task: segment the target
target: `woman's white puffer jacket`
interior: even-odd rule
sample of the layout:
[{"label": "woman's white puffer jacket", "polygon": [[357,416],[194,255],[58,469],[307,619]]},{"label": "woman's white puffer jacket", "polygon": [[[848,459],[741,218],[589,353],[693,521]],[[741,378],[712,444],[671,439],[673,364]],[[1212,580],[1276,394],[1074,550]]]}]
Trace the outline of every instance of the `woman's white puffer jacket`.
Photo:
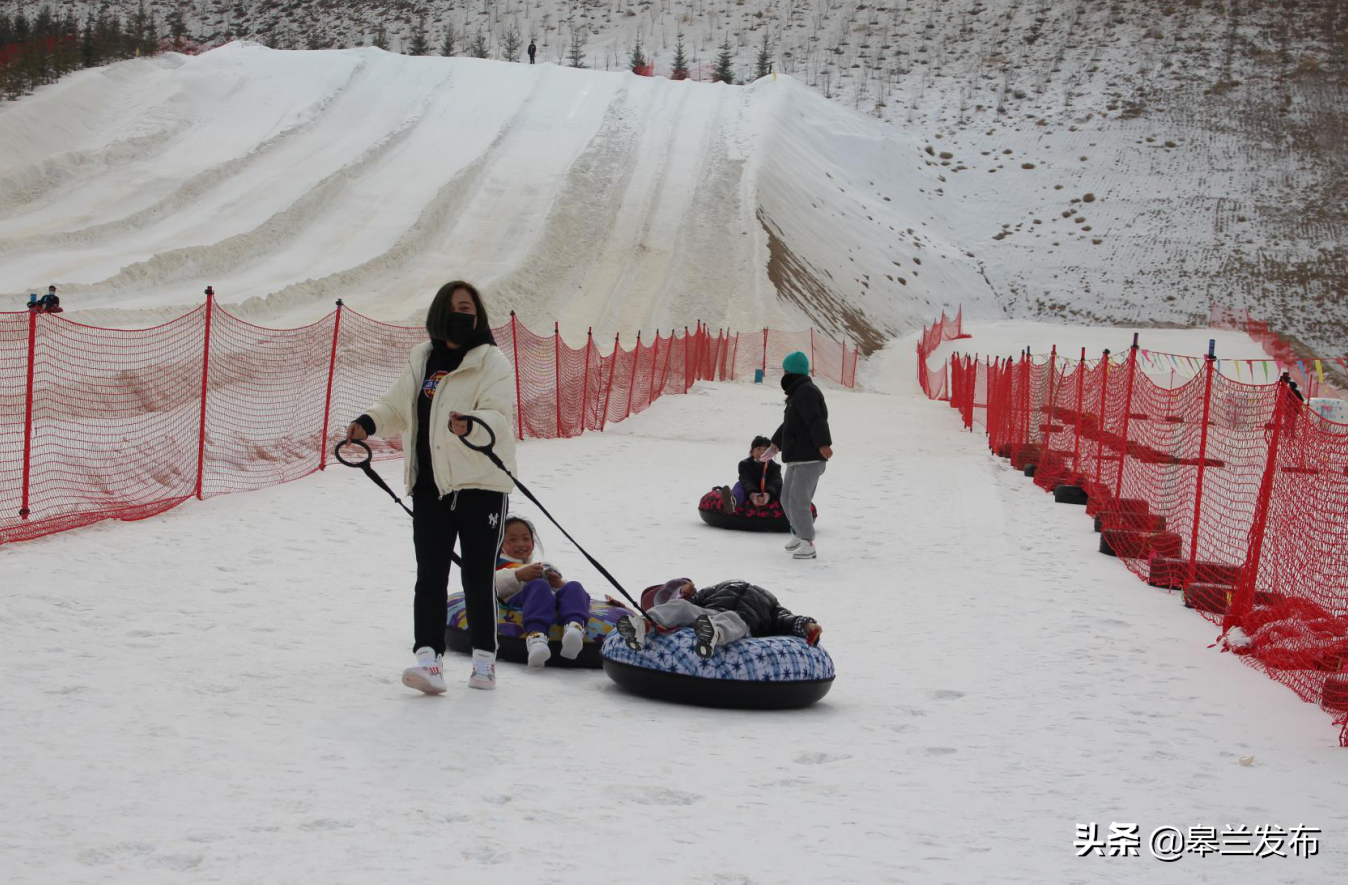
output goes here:
[{"label": "woman's white puffer jacket", "polygon": [[[496,438],[494,452],[512,473],[516,473],[516,440],[511,417],[515,410],[513,378],[509,362],[498,347],[484,343],[466,352],[460,366],[440,380],[431,404],[429,441],[436,484],[442,497],[463,489],[481,489],[508,493],[514,490],[513,481],[484,455],[469,448],[449,430],[450,411],[473,416],[491,428]],[[414,487],[421,465],[417,464],[417,402],[432,344],[428,341],[411,349],[409,361],[399,378],[378,404],[366,412],[376,425],[375,435],[386,438],[401,432],[405,466],[405,483],[409,495]],[[485,445],[491,439],[481,426],[471,425],[467,440],[475,445]]]}]

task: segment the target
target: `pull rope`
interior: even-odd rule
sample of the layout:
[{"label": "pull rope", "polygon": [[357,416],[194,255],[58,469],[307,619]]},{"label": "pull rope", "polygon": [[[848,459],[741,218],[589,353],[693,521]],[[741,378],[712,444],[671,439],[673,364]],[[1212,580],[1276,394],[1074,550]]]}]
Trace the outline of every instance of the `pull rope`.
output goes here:
[{"label": "pull rope", "polygon": [[[346,466],[361,469],[368,478],[387,493],[406,512],[409,517],[413,517],[413,511],[406,506],[401,499],[393,490],[371,467],[372,451],[366,442],[357,440],[343,440],[334,447],[334,455],[340,463]],[[342,451],[345,446],[354,446],[363,449],[364,455],[360,461],[349,461],[342,456]],[[451,550],[450,553],[451,561],[462,568],[463,564],[459,556]]]},{"label": "pull rope", "polygon": [[[484,455],[499,469],[507,475],[518,488],[580,552],[595,569],[630,603],[640,612],[645,613],[645,609],[602,564],[593,556],[565,529],[542,503],[506,466],[494,450],[497,439],[492,428],[480,419],[470,415],[463,415],[470,427],[475,424],[486,430],[489,440],[486,444],[479,446],[469,442],[466,435],[458,437],[469,449]],[[411,517],[412,512],[371,466],[372,453],[366,442],[354,440],[344,441],[338,443],[334,450],[335,457],[344,465],[361,469],[368,478],[387,493]],[[364,458],[358,461],[348,461],[342,454],[342,448],[348,445],[358,446],[364,453]],[[462,568],[460,557],[451,552],[451,559]]]},{"label": "pull rope", "polygon": [[645,610],[637,600],[633,598],[618,580],[567,531],[528,488],[516,477],[510,471],[494,451],[496,437],[492,428],[480,419],[470,415],[463,415],[462,418],[471,426],[475,424],[482,427],[489,436],[489,442],[481,446],[475,445],[467,440],[467,434],[458,438],[469,448],[486,456],[503,472],[508,476],[519,489],[581,553],[596,570],[630,603],[640,612],[645,614]]}]

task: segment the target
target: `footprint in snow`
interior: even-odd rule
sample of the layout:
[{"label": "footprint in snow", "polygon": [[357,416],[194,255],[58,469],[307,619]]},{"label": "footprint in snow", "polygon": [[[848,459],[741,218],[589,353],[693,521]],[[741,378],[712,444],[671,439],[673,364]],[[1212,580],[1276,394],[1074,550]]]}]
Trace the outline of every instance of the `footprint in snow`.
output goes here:
[{"label": "footprint in snow", "polygon": [[511,852],[506,849],[497,849],[486,846],[463,851],[462,856],[467,860],[487,865],[494,865],[506,862],[511,858]]},{"label": "footprint in snow", "polygon": [[624,801],[642,805],[687,806],[694,804],[704,798],[702,795],[665,788],[654,788],[626,795]]},{"label": "footprint in snow", "polygon": [[966,692],[951,690],[936,690],[928,693],[929,697],[935,700],[956,700],[966,696]]},{"label": "footprint in snow", "polygon": [[328,831],[352,828],[356,825],[352,822],[333,819],[316,819],[300,825],[300,829],[308,831]]},{"label": "footprint in snow", "polygon": [[821,752],[808,752],[797,755],[794,760],[797,764],[810,765],[815,765],[843,761],[852,758],[849,754],[839,754],[835,755]]},{"label": "footprint in snow", "polygon": [[947,755],[956,753],[958,749],[950,747],[929,747],[924,750],[929,755]]},{"label": "footprint in snow", "polygon": [[147,860],[147,866],[181,872],[194,869],[200,866],[204,859],[204,855],[174,854],[157,855]]}]

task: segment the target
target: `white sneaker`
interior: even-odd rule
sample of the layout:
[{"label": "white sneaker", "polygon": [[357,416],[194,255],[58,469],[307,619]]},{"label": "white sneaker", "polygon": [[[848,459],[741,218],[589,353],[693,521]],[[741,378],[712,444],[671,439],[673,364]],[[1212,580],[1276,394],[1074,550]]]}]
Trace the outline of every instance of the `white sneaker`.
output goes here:
[{"label": "white sneaker", "polygon": [[526,642],[528,664],[529,668],[542,668],[551,657],[548,636],[540,632],[535,632],[528,635]]},{"label": "white sneaker", "polygon": [[791,538],[785,546],[785,550],[789,551],[795,551],[801,546],[802,540],[793,534]]},{"label": "white sneaker", "polygon": [[405,686],[422,691],[427,694],[440,694],[446,692],[446,685],[441,670],[441,659],[430,647],[423,647],[416,650],[417,665],[403,670],[402,681]]},{"label": "white sneaker", "polygon": [[793,558],[798,560],[811,559],[815,559],[817,554],[816,546],[813,541],[801,541],[795,550]]},{"label": "white sneaker", "polygon": [[495,655],[491,652],[479,650],[473,650],[473,669],[468,682],[470,688],[485,690],[494,690],[496,686],[495,669]]},{"label": "white sneaker", "polygon": [[585,633],[583,625],[577,622],[572,622],[566,625],[561,642],[561,653],[562,657],[572,660],[576,659],[583,648]]}]

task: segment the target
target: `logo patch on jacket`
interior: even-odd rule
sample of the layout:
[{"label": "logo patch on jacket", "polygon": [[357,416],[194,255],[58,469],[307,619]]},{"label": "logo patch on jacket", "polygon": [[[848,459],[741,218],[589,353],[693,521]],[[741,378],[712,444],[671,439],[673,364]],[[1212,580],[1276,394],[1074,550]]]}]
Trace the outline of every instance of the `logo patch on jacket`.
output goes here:
[{"label": "logo patch on jacket", "polygon": [[435,394],[437,385],[441,380],[450,373],[443,371],[439,371],[423,380],[422,392],[428,398],[433,398]]}]

